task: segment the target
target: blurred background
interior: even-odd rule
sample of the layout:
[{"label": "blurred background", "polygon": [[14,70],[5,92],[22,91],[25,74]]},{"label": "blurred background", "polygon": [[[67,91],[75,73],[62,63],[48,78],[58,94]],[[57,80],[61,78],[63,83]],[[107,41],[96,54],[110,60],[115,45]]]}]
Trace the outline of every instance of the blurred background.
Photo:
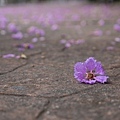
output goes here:
[{"label": "blurred background", "polygon": [[2,6],[6,4],[17,3],[30,3],[30,2],[34,3],[39,2],[52,1],[61,1],[59,2],[64,1],[84,1],[97,2],[105,2],[109,3],[113,2],[120,1],[120,0],[0,0],[0,5]]}]

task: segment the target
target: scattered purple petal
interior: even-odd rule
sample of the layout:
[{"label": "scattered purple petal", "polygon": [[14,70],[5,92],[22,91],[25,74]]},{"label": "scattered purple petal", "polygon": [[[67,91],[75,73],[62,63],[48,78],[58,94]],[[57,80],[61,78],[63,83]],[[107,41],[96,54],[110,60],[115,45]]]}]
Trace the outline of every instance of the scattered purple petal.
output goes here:
[{"label": "scattered purple petal", "polygon": [[8,31],[12,33],[17,33],[18,32],[18,28],[17,27],[14,23],[10,23],[8,26]]},{"label": "scattered purple petal", "polygon": [[34,26],[30,26],[32,27],[28,28],[28,32],[30,35],[34,35],[37,28]]},{"label": "scattered purple petal", "polygon": [[58,25],[57,24],[53,24],[55,25],[52,25],[51,30],[55,31],[56,30],[58,29]]},{"label": "scattered purple petal", "polygon": [[1,29],[5,29],[7,25],[8,20],[6,19],[8,18],[6,18],[2,16],[1,18],[0,16],[0,27]]},{"label": "scattered purple petal", "polygon": [[18,55],[14,58],[19,59],[20,59],[20,56]]},{"label": "scattered purple petal", "polygon": [[36,35],[45,36],[45,31],[42,29],[36,29],[35,32]]},{"label": "scattered purple petal", "polygon": [[17,32],[19,33],[12,34],[12,38],[17,40],[21,40],[23,38],[23,34],[21,32]]},{"label": "scattered purple petal", "polygon": [[94,36],[102,36],[103,35],[103,31],[101,30],[95,30],[93,33]]},{"label": "scattered purple petal", "polygon": [[32,39],[32,42],[35,43],[38,41],[38,37],[37,39],[36,37]]},{"label": "scattered purple petal", "polygon": [[80,39],[76,41],[75,40],[75,44],[81,44],[85,42],[84,40]]},{"label": "scattered purple petal", "polygon": [[2,56],[4,58],[14,58],[15,56],[15,54],[7,54]]},{"label": "scattered purple petal", "polygon": [[110,51],[115,49],[114,48],[113,46],[112,46],[108,46],[106,49]]},{"label": "scattered purple petal", "polygon": [[65,44],[67,41],[64,39],[60,40],[61,45],[62,44]]},{"label": "scattered purple petal", "polygon": [[104,26],[105,22],[102,18],[101,20],[98,21],[99,26]]},{"label": "scattered purple petal", "polygon": [[116,30],[116,31],[120,32],[120,25],[119,24],[115,24],[114,26],[114,30]]},{"label": "scattered purple petal", "polygon": [[66,49],[67,48],[71,47],[71,45],[68,41],[65,45]]}]

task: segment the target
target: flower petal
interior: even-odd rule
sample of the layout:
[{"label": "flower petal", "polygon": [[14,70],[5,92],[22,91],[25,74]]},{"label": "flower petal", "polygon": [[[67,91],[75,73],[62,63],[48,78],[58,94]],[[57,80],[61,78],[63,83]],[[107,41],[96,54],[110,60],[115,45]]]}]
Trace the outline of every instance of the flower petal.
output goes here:
[{"label": "flower petal", "polygon": [[75,72],[80,72],[84,74],[86,73],[86,69],[83,63],[79,62],[75,64],[74,69]]},{"label": "flower petal", "polygon": [[89,80],[83,79],[85,80],[81,81],[87,84],[95,84],[96,82],[96,80]]},{"label": "flower petal", "polygon": [[84,74],[83,74],[80,72],[76,72],[75,71],[74,76],[79,82],[83,82],[81,81],[85,78]]},{"label": "flower petal", "polygon": [[107,82],[107,79],[110,77],[106,76],[98,76],[93,78],[98,82],[103,83]]},{"label": "flower petal", "polygon": [[88,71],[94,70],[96,65],[96,60],[92,57],[88,58],[85,62],[85,65]]},{"label": "flower petal", "polygon": [[96,62],[95,73],[97,74],[104,75],[104,73],[105,75],[104,70],[102,66],[101,62]]}]

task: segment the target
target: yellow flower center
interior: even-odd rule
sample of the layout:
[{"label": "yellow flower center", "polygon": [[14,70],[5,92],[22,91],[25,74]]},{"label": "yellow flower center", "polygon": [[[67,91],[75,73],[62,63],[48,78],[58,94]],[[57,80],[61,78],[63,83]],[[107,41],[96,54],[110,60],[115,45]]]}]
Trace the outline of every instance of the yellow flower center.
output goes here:
[{"label": "yellow flower center", "polygon": [[87,72],[86,74],[86,78],[87,80],[91,80],[92,79],[93,80],[95,76],[93,72]]}]

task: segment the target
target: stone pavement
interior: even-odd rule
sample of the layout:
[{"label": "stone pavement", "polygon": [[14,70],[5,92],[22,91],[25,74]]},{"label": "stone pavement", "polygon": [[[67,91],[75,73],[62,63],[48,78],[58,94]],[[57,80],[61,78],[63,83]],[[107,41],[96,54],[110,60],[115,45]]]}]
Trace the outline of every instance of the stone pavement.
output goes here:
[{"label": "stone pavement", "polygon": [[[2,58],[3,55],[10,53],[18,54],[22,53],[18,51],[12,46],[21,42],[21,40],[12,40],[9,34],[4,35],[0,35],[0,97],[0,120],[119,120],[120,118],[120,41],[115,42],[115,37],[120,38],[120,32],[116,32],[113,28],[113,26],[120,17],[119,11],[120,9],[118,5],[108,5],[109,11],[111,15],[114,15],[114,19],[113,17],[104,20],[105,24],[106,25],[98,27],[104,31],[102,35],[91,34],[98,26],[99,16],[94,19],[90,16],[86,16],[86,18],[81,18],[80,21],[72,21],[69,22],[65,21],[59,24],[59,29],[51,32],[50,28],[45,28],[46,34],[45,41],[39,41],[33,45],[35,45],[34,49],[27,50],[23,52],[27,57],[27,59],[23,59],[7,58],[9,59]],[[98,61],[101,61],[106,71],[106,74],[110,77],[107,84],[97,84],[91,85],[85,84],[81,84],[76,81],[73,75],[74,74],[73,69],[75,63],[79,61],[83,62],[89,57],[94,56]],[[65,39],[85,39],[84,43],[80,44],[75,44],[68,48],[61,44],[60,45],[60,41],[65,33]],[[75,3],[76,4],[64,5],[62,6],[68,6],[75,14],[78,9],[78,16],[79,14],[79,5]],[[92,7],[99,13],[105,5],[94,7],[94,5],[89,5]],[[29,37],[24,39],[24,42],[28,42],[33,38]],[[76,26],[80,24],[82,20],[81,26]]]}]

